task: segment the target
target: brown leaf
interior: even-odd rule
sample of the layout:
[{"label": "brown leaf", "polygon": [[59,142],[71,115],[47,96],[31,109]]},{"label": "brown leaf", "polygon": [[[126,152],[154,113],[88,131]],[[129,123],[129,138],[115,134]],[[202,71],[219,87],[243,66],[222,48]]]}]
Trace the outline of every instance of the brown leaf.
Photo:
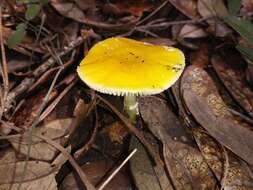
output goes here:
[{"label": "brown leaf", "polygon": [[[27,98],[26,102],[22,105],[20,109],[14,114],[13,121],[15,125],[15,126],[25,128],[31,127],[30,126],[36,117],[38,117],[38,115],[40,111],[41,106],[44,101],[45,95],[46,97],[46,92],[44,91],[40,92],[35,96],[30,97],[32,98]],[[55,98],[58,93],[56,90],[53,90],[49,96],[49,101],[50,101]],[[28,105],[30,106],[27,106]]]},{"label": "brown leaf", "polygon": [[[223,0],[199,0],[197,4],[199,14],[204,18],[210,18],[205,21],[210,25],[210,31],[214,32],[216,36],[221,37],[227,36],[227,35],[232,33],[232,30],[228,28],[225,24],[221,23],[216,17],[222,17],[228,13],[228,12],[223,2]],[[211,17],[215,17],[211,19],[210,20]]]},{"label": "brown leaf", "polygon": [[155,97],[146,97],[140,99],[139,104],[140,112],[145,123],[147,123],[149,128],[156,137],[162,141],[163,147],[163,154],[167,168],[171,177],[173,183],[176,189],[190,189],[194,190],[201,189],[214,189],[216,181],[204,160],[201,154],[197,149],[193,147],[193,143],[191,137],[187,134],[185,130],[179,122],[177,118],[169,109],[165,102]]},{"label": "brown leaf", "polygon": [[211,60],[211,62],[216,72],[221,80],[226,87],[227,89],[234,98],[247,112],[252,118],[253,116],[253,93],[250,88],[247,84],[245,78],[242,76],[244,76],[244,72],[243,71],[238,69],[234,69],[229,65],[224,62],[221,58],[217,56],[213,56]]},{"label": "brown leaf", "polygon": [[[72,118],[68,118],[66,119],[60,119],[52,121],[44,125],[37,127],[32,130],[32,136],[33,134],[31,149],[29,157],[37,159],[50,161],[51,160],[52,160],[58,151],[55,148],[41,140],[41,139],[34,136],[38,135],[42,135],[53,140],[54,140],[59,143],[63,140],[66,135],[68,135],[70,129],[72,124],[76,121]],[[26,155],[28,150],[29,145],[28,144],[29,131],[27,131],[20,137],[12,138],[9,140],[11,144],[17,152],[21,153]]]},{"label": "brown leaf", "polygon": [[2,157],[1,155],[0,166],[0,173],[5,175],[0,175],[0,189],[11,189],[15,190],[18,189],[19,183],[20,182],[22,183],[21,190],[31,190],[35,189],[42,190],[47,189],[51,190],[55,190],[57,189],[57,185],[55,179],[55,170],[49,163],[40,161],[28,161],[28,168],[25,174],[23,174],[25,163],[25,161],[18,161],[15,155],[14,151],[11,150],[6,152]]},{"label": "brown leaf", "polygon": [[201,28],[196,25],[192,24],[185,24],[181,29],[177,37],[182,39],[185,38],[202,38],[207,36],[208,34]]},{"label": "brown leaf", "polygon": [[209,63],[209,52],[207,44],[201,44],[200,48],[196,51],[192,52],[190,58],[192,64],[196,66],[198,66],[202,68],[208,67],[207,66]]},{"label": "brown leaf", "polygon": [[137,150],[136,154],[131,158],[130,163],[130,167],[133,177],[134,178],[136,187],[140,190],[171,190],[173,189],[171,183],[168,178],[164,169],[159,167],[157,165],[155,169],[145,149],[141,143],[133,136],[131,139],[130,145],[130,149],[132,150],[136,148]]},{"label": "brown leaf", "polygon": [[244,14],[251,14],[253,10],[253,0],[242,0],[241,5],[242,3],[242,7],[241,12]]},{"label": "brown leaf", "polygon": [[[247,165],[242,163],[243,162],[237,158],[232,152],[228,151],[224,152],[216,141],[204,132],[200,130],[193,130],[193,134],[200,149],[203,155],[209,166],[213,171],[217,178],[223,186],[224,189],[238,189],[247,190],[252,189],[253,185],[253,180],[251,175],[250,177],[250,171]],[[226,177],[225,175],[225,171],[227,171]],[[227,154],[227,161],[225,154]],[[228,161],[228,165],[226,165],[227,163]]]},{"label": "brown leaf", "polygon": [[199,18],[199,15],[197,11],[197,1],[195,0],[169,0],[172,5],[174,6],[180,11],[187,16],[192,19],[196,19]]},{"label": "brown leaf", "polygon": [[242,158],[250,164],[253,164],[253,143],[251,139],[253,138],[253,133],[247,128],[251,128],[245,123],[243,123],[233,116],[228,110],[228,108],[220,96],[213,82],[207,73],[203,69],[196,66],[189,66],[184,73],[182,78],[182,82],[181,91],[185,102],[189,110],[197,121],[207,130],[210,135],[223,145]]}]

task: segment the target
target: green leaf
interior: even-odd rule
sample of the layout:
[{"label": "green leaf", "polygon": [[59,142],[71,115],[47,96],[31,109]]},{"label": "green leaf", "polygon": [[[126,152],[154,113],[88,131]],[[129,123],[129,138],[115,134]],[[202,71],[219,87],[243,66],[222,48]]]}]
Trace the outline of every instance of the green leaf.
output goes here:
[{"label": "green leaf", "polygon": [[22,41],[26,33],[26,31],[27,25],[24,23],[20,23],[16,28],[16,29],[12,35],[8,38],[7,43],[8,47],[11,48],[15,47],[16,45]]},{"label": "green leaf", "polygon": [[223,17],[224,21],[228,24],[244,38],[249,42],[253,44],[253,24],[250,22],[246,20],[243,20],[235,16],[231,15],[225,15],[227,16]]},{"label": "green leaf", "polygon": [[236,46],[237,50],[238,50],[245,56],[252,61],[253,61],[253,48],[246,47],[241,45],[238,45]]},{"label": "green leaf", "polygon": [[236,15],[240,8],[241,4],[241,0],[229,0],[228,3],[228,9],[230,14],[235,15]]},{"label": "green leaf", "polygon": [[30,5],[26,11],[25,16],[25,17],[27,20],[31,20],[35,18],[38,14],[40,12],[41,6],[40,4],[34,4]]}]

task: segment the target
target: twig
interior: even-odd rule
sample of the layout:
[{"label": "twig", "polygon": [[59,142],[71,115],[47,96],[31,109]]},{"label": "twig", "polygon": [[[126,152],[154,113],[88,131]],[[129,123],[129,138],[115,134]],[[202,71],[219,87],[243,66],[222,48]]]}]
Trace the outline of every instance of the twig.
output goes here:
[{"label": "twig", "polygon": [[102,190],[112,179],[120,170],[127,162],[137,151],[137,149],[134,149],[129,155],[120,165],[106,180],[98,189],[98,190]]},{"label": "twig", "polygon": [[130,121],[122,114],[109,102],[97,94],[96,95],[97,97],[113,111],[122,121],[131,133],[133,133],[140,141],[145,147],[154,160],[156,164],[162,167],[164,166],[164,164],[160,157],[153,149],[153,148],[145,138],[141,131],[140,131],[132,125]]},{"label": "twig", "polygon": [[4,89],[3,94],[1,94],[1,103],[0,118],[1,118],[5,108],[5,104],[7,96],[9,89],[8,69],[7,64],[5,52],[5,48],[3,42],[3,36],[2,14],[2,6],[0,6],[0,42],[1,48],[2,62],[0,70],[1,70],[1,74],[3,79]]},{"label": "twig", "polygon": [[40,116],[39,118],[39,122],[41,121],[48,116],[51,112],[56,106],[60,101],[72,87],[76,84],[77,80],[73,79],[75,80],[71,82],[72,83],[68,85],[60,94],[45,110]]},{"label": "twig", "polygon": [[[6,99],[4,113],[6,115],[11,108],[12,103],[15,102],[15,99],[22,94],[28,90],[36,80],[39,77],[56,63],[57,60],[52,57],[51,57],[41,65],[33,72],[32,77],[28,77],[23,80],[20,84],[9,93]],[[67,54],[72,51],[75,47],[79,46],[85,40],[81,37],[80,37],[76,39],[76,40],[69,44],[69,46],[64,48],[64,50],[58,54],[58,57],[61,57]]]},{"label": "twig", "polygon": [[[98,124],[98,116],[96,107],[95,108],[95,125],[91,136],[87,143],[80,149],[74,153],[74,157],[78,160],[82,157],[81,156],[85,154],[89,149],[92,145],[95,140],[98,130],[99,125]],[[93,107],[90,109],[89,108],[90,112],[95,105],[96,106],[96,101],[95,99],[92,103],[93,104],[89,107]]]},{"label": "twig", "polygon": [[53,80],[51,85],[47,93],[41,106],[40,107],[37,117],[34,120],[31,127],[28,130],[28,141],[27,139],[28,145],[27,151],[24,168],[21,181],[20,182],[17,189],[19,190],[21,189],[22,181],[24,180],[28,166],[28,162],[32,145],[32,132],[35,127],[36,127],[39,122],[39,117],[46,105],[49,99],[49,97],[57,80],[62,70],[62,68],[60,68],[58,72],[56,74],[54,80]]},{"label": "twig", "polygon": [[189,20],[177,21],[163,22],[155,24],[149,25],[150,24],[135,27],[135,28],[140,29],[153,29],[157,28],[168,27],[174,25],[190,24],[192,24],[202,22],[209,19],[211,19],[214,17],[205,17],[207,18],[202,18],[195,20]]},{"label": "twig", "polygon": [[249,117],[248,117],[245,115],[233,109],[228,108],[229,111],[233,114],[240,117],[240,118],[244,120],[250,124],[252,124],[253,126],[253,119],[252,119]]},{"label": "twig", "polygon": [[146,17],[138,22],[136,25],[137,26],[141,25],[142,24],[152,17],[164,7],[166,6],[169,1],[167,0],[165,1],[159,6],[151,13]]},{"label": "twig", "polygon": [[224,146],[222,146],[223,152],[224,152],[225,160],[224,171],[223,176],[221,180],[221,190],[225,190],[226,189],[225,185],[226,187],[226,180],[228,175],[229,169],[229,161],[228,154]]},{"label": "twig", "polygon": [[60,150],[63,155],[68,159],[70,163],[76,171],[81,179],[84,185],[86,186],[87,190],[96,190],[96,189],[89,180],[85,173],[84,173],[80,167],[76,162],[72,156],[65,150],[66,149],[54,141],[50,139],[40,135],[37,135],[35,136],[43,140],[57,149]]}]

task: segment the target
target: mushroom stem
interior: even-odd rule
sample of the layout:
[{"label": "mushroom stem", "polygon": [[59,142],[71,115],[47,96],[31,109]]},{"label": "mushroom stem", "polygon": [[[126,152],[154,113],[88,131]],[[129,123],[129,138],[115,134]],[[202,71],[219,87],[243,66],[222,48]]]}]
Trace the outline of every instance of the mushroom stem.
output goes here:
[{"label": "mushroom stem", "polygon": [[128,114],[129,118],[131,121],[131,122],[135,123],[136,119],[136,115],[138,114],[138,106],[137,97],[134,95],[125,95],[124,100],[124,109],[127,114]]}]

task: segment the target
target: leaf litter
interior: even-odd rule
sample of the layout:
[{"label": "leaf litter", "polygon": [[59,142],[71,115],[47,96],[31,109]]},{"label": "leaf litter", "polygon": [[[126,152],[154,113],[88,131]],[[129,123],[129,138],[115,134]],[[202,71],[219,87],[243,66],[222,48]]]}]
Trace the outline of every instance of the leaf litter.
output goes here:
[{"label": "leaf litter", "polygon": [[[0,144],[0,189],[100,189],[159,189],[163,190],[186,189],[253,189],[252,168],[253,162],[252,125],[253,121],[252,62],[252,11],[252,0],[230,1],[191,0],[150,0],[104,1],[90,0],[86,1],[44,0],[32,2],[30,0],[19,2],[5,0],[0,2],[1,22],[0,38],[1,52],[1,78],[0,125],[1,129]],[[78,80],[75,69],[79,62],[94,44],[101,40],[115,36],[123,36],[155,44],[178,47],[184,51],[187,65],[183,75],[172,88],[156,96],[138,98],[140,115],[137,122],[134,126],[125,115],[121,98],[112,97],[94,92]],[[120,167],[130,154],[129,164]],[[136,148],[137,152],[131,155]]]}]

